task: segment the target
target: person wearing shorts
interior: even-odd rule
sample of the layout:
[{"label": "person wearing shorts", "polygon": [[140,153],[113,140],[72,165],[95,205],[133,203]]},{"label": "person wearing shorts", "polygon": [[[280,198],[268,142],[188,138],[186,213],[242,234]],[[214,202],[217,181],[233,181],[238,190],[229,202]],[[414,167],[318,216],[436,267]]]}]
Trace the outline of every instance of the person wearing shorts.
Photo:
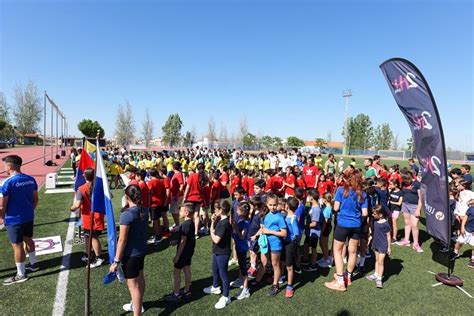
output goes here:
[{"label": "person wearing shorts", "polygon": [[[37,184],[34,178],[21,172],[22,158],[16,155],[10,155],[3,158],[4,165],[4,169],[9,176],[0,187],[0,216],[4,221],[14,253],[14,258],[17,270],[17,274],[4,280],[2,285],[9,285],[17,283],[21,283],[27,280],[26,270],[37,271],[39,268],[36,263],[35,245],[33,239],[34,211],[38,203],[38,192]],[[26,257],[25,248],[28,253],[30,264],[26,265]]]},{"label": "person wearing shorts", "polygon": [[390,212],[389,217],[391,218],[392,232],[392,243],[396,243],[398,239],[397,238],[398,228],[397,221],[401,210],[401,206],[403,202],[403,195],[400,189],[400,184],[397,179],[393,179],[389,181],[389,204]]},{"label": "person wearing shorts", "polygon": [[285,293],[285,297],[290,298],[294,296],[293,280],[294,278],[294,268],[298,262],[297,257],[297,249],[299,246],[301,237],[301,233],[299,225],[297,216],[295,214],[296,209],[298,208],[299,202],[296,198],[292,197],[287,199],[286,207],[287,215],[285,219],[286,224],[287,228],[287,236],[284,241],[284,252],[282,252],[282,259],[285,263],[287,271],[287,285]]},{"label": "person wearing shorts", "polygon": [[170,193],[171,197],[170,204],[170,211],[174,220],[173,232],[177,231],[179,228],[180,207],[183,201],[184,179],[182,173],[180,172],[181,168],[181,163],[177,161],[173,163],[173,175],[170,181]]},{"label": "person wearing shorts", "polygon": [[[333,252],[336,269],[335,279],[331,282],[326,282],[325,286],[330,289],[340,291],[346,291],[346,286],[351,284],[352,273],[356,264],[357,252],[363,219],[368,216],[368,202],[367,195],[362,189],[363,180],[362,175],[359,171],[346,169],[343,175],[344,181],[344,186],[337,189],[334,200],[334,209],[337,213],[337,224],[334,231],[334,245]],[[348,256],[347,269],[344,273],[343,248],[347,240],[348,242]]]},{"label": "person wearing shorts", "polygon": [[117,270],[120,264],[124,275],[127,280],[127,284],[130,292],[132,301],[122,306],[124,311],[130,312],[134,312],[135,315],[141,315],[144,310],[142,306],[145,287],[145,281],[143,272],[145,256],[147,252],[147,237],[148,213],[146,209],[141,206],[142,201],[141,190],[138,185],[129,185],[125,190],[125,196],[129,207],[124,209],[120,216],[120,232],[114,261],[111,265],[109,271],[114,274]]},{"label": "person wearing shorts", "polygon": [[197,239],[199,237],[200,215],[200,211],[201,205],[204,199],[203,188],[209,181],[207,175],[204,170],[204,164],[199,163],[197,167],[197,172],[191,172],[187,180],[187,184],[186,188],[184,192],[184,200],[186,203],[190,203],[193,210],[194,215],[195,235]]}]

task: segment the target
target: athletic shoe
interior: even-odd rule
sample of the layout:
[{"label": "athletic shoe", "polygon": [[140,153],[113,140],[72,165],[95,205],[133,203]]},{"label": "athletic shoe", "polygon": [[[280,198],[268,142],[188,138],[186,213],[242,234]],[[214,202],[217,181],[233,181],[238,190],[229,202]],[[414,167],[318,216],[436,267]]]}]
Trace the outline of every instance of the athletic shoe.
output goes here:
[{"label": "athletic shoe", "polygon": [[474,270],[474,260],[471,260],[468,264],[467,266],[470,268],[473,268]]},{"label": "athletic shoe", "polygon": [[395,239],[392,239],[391,242],[391,244],[396,244],[399,242]]},{"label": "athletic shoe", "polygon": [[27,265],[26,263],[25,269],[31,271],[31,272],[35,272],[39,270],[39,266],[35,263],[35,264],[28,263]]},{"label": "athletic shoe", "polygon": [[460,257],[460,254],[458,253],[454,253],[454,252],[449,255],[449,260],[453,261]]},{"label": "athletic shoe", "polygon": [[360,265],[357,265],[357,270],[358,274],[365,275],[366,271],[365,272],[365,267]]},{"label": "athletic shoe", "polygon": [[233,259],[232,257],[228,262],[228,266],[235,265],[239,264],[238,263],[238,261]]},{"label": "athletic shoe", "polygon": [[334,259],[331,255],[330,257],[329,255],[328,260],[329,267],[332,267]]},{"label": "athletic shoe", "polygon": [[440,253],[445,253],[449,252],[449,247],[443,246],[439,248]]},{"label": "athletic shoe", "polygon": [[207,287],[203,289],[203,292],[206,294],[214,294],[218,295],[221,294],[221,289],[220,287],[216,287],[210,286],[211,287]]},{"label": "athletic shoe", "polygon": [[87,255],[83,255],[81,258],[81,261],[85,263],[87,263],[88,259],[88,256]]},{"label": "athletic shoe", "polygon": [[[352,285],[352,278],[349,278],[347,274],[348,273],[344,273],[343,280],[344,278],[344,284],[346,287]],[[335,273],[332,275],[334,276],[334,280],[337,280],[337,274]]]},{"label": "athletic shoe", "polygon": [[246,299],[250,297],[250,292],[249,288],[245,289],[242,289],[239,293],[236,298],[238,300]]},{"label": "athletic shoe", "polygon": [[235,280],[230,282],[230,287],[235,288],[242,288],[243,286],[243,281],[239,278],[238,278]]},{"label": "athletic shoe", "polygon": [[375,274],[371,274],[371,275],[366,276],[366,279],[370,281],[375,281],[377,280],[377,276]]},{"label": "athletic shoe", "polygon": [[95,268],[100,266],[104,263],[104,259],[100,258],[96,258],[96,260],[90,264],[90,268]]},{"label": "athletic shoe", "polygon": [[383,284],[381,279],[377,279],[376,282],[376,287],[380,289],[384,288],[383,287]]},{"label": "athletic shoe", "polygon": [[365,258],[366,257],[367,258],[371,258],[372,254],[371,256],[370,250],[367,249],[366,254]]},{"label": "athletic shoe", "polygon": [[311,265],[303,267],[303,270],[307,272],[310,272],[317,271],[317,269],[316,265]]},{"label": "athletic shoe", "polygon": [[12,277],[8,278],[3,281],[3,285],[9,285],[17,283],[21,283],[27,281],[28,279],[29,278],[25,275],[21,276],[19,275],[15,275]]},{"label": "athletic shoe", "polygon": [[414,244],[412,248],[415,250],[416,250],[417,253],[422,253],[424,252],[420,245],[416,244]]},{"label": "athletic shoe", "polygon": [[267,292],[267,296],[273,297],[277,295],[279,291],[278,285],[272,285],[268,293]]},{"label": "athletic shoe", "polygon": [[288,287],[286,288],[285,297],[288,298],[292,298],[294,295],[294,289],[292,287]]},{"label": "athletic shoe", "polygon": [[231,299],[228,297],[221,296],[221,297],[217,303],[215,304],[215,308],[217,309],[221,309],[225,308],[229,303],[230,305]]},{"label": "athletic shoe", "polygon": [[302,270],[301,267],[295,267],[294,272],[297,274],[302,274]]},{"label": "athletic shoe", "polygon": [[250,267],[247,271],[248,275],[249,280],[250,279],[254,279],[256,277],[257,271],[255,268]]},{"label": "athletic shoe", "polygon": [[199,234],[195,234],[195,240],[198,240],[200,238]]},{"label": "athletic shoe", "polygon": [[410,246],[410,242],[406,240],[401,240],[403,241],[398,241],[396,244],[399,246],[409,247]]},{"label": "athletic shoe", "polygon": [[336,279],[334,279],[334,280],[330,282],[326,282],[324,283],[325,287],[326,287],[332,290],[344,292],[347,290],[345,285],[343,284],[338,283]]},{"label": "athletic shoe", "polygon": [[191,292],[190,290],[186,291],[183,287],[181,290],[180,288],[180,297],[185,299],[190,297],[191,296]]},{"label": "athletic shoe", "polygon": [[285,283],[285,279],[286,279],[284,275],[280,276],[280,277],[278,281],[278,284],[284,284]]},{"label": "athletic shoe", "polygon": [[165,299],[166,302],[173,303],[178,303],[180,301],[181,297],[181,295],[176,295],[175,293],[171,293],[173,294],[168,295]]},{"label": "athletic shoe", "polygon": [[317,266],[318,265],[322,268],[330,268],[332,265],[332,260],[328,259],[327,260],[323,258],[321,259],[317,262]]},{"label": "athletic shoe", "polygon": [[[127,303],[129,304],[124,304],[123,306],[123,310],[127,312],[131,312],[135,311],[133,309],[133,304],[131,303]],[[141,309],[142,313],[144,313],[145,309],[144,311],[143,305]]]}]

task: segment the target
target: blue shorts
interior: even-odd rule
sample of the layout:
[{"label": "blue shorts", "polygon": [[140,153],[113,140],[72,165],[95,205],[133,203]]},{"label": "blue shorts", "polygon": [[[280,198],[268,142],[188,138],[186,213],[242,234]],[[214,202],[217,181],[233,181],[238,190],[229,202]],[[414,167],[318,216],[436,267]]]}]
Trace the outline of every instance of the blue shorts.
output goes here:
[{"label": "blue shorts", "polygon": [[24,236],[27,237],[32,238],[33,236],[33,222],[27,222],[29,223],[24,223],[10,226],[6,226],[10,241],[13,244],[18,244],[23,242]]}]

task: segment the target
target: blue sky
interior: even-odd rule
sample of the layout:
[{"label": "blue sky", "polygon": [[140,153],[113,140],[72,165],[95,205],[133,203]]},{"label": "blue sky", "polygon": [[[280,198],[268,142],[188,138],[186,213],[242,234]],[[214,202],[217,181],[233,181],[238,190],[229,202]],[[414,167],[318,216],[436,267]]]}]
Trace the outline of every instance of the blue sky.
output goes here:
[{"label": "blue sky", "polygon": [[113,136],[116,108],[127,100],[133,105],[137,130],[140,131],[145,109],[148,108],[155,123],[155,135],[161,135],[161,127],[170,113],[178,112],[184,123],[183,132],[195,127],[199,135],[206,133],[209,116],[214,116],[218,130],[224,123],[229,133],[237,132],[240,118],[246,115],[251,133],[284,137],[294,135],[310,140],[327,135],[330,130],[334,140],[340,139],[344,116],[343,89],[353,89],[349,114],[368,113],[374,125],[388,122],[403,143],[409,136],[408,125],[399,111],[378,66],[390,57],[404,57],[414,62],[427,78],[438,105],[448,147],[474,151],[473,72],[473,1],[225,1],[26,1],[0,0],[0,88],[13,104],[13,86],[31,79],[36,82],[41,91],[46,90],[68,116],[72,133],[78,135],[77,122],[84,118],[96,119],[104,126],[108,137]]}]

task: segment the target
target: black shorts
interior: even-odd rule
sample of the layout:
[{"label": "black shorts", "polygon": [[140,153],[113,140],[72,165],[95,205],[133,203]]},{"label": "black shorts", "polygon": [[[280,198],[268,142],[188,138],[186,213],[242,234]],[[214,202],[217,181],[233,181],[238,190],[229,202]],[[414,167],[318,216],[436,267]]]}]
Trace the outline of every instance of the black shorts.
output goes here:
[{"label": "black shorts", "polygon": [[[98,239],[102,232],[101,230],[93,230],[92,233],[92,237],[96,239]],[[84,230],[84,233],[85,237],[89,237],[90,233],[90,230]]]},{"label": "black shorts", "polygon": [[194,252],[189,253],[183,252],[176,263],[174,264],[174,268],[181,270],[182,269],[186,266],[190,266],[191,264],[193,253]]},{"label": "black shorts", "polygon": [[31,221],[31,222],[19,224],[18,225],[6,226],[6,227],[10,241],[13,244],[18,244],[23,242],[25,237],[33,238],[33,221]]},{"label": "black shorts", "polygon": [[144,256],[140,256],[138,257],[123,257],[122,260],[122,268],[124,273],[124,277],[127,279],[133,279],[138,277],[141,270],[142,271],[144,267]]},{"label": "black shorts", "polygon": [[331,223],[328,223],[325,228],[322,232],[322,237],[329,237],[332,230],[332,226]]},{"label": "black shorts", "polygon": [[309,245],[312,248],[316,248],[318,244],[319,237],[317,236],[313,236],[305,235],[305,239],[304,243],[305,245]]},{"label": "black shorts", "polygon": [[360,227],[353,228],[349,228],[338,226],[336,226],[334,232],[334,239],[340,242],[345,242],[349,239],[359,240],[360,239],[361,229]]},{"label": "black shorts", "polygon": [[246,277],[248,275],[247,268],[247,252],[237,252],[238,263],[240,272],[241,272],[242,276]]},{"label": "black shorts", "polygon": [[151,207],[150,212],[150,216],[151,220],[157,220],[161,218],[162,214],[164,208],[161,206],[157,206],[155,207]]},{"label": "black shorts", "polygon": [[282,256],[281,260],[286,262],[285,263],[286,267],[296,266],[297,255],[297,251],[299,243],[299,239],[288,242],[284,242],[284,251],[282,251]]}]

